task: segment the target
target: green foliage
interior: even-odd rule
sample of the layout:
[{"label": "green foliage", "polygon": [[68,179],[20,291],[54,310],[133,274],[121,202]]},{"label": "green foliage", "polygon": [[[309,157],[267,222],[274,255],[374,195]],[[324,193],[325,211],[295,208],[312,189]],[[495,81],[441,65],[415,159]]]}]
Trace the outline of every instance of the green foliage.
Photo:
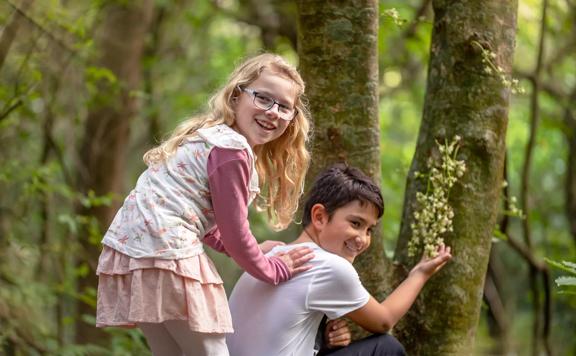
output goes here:
[{"label": "green foliage", "polygon": [[407,23],[408,21],[407,19],[401,18],[397,9],[395,8],[391,8],[383,11],[383,14],[393,21],[395,25],[401,26]]},{"label": "green foliage", "polygon": [[576,296],[576,263],[571,262],[567,261],[560,261],[562,262],[554,261],[549,259],[545,259],[548,264],[556,268],[568,273],[568,275],[564,275],[556,278],[555,282],[559,288],[559,293],[563,294],[567,294],[571,295]]}]

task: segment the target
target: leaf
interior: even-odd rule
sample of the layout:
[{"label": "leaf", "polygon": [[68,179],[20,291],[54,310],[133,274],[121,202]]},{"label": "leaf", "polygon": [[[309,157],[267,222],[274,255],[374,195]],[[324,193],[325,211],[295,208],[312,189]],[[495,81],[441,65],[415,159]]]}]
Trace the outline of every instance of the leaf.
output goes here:
[{"label": "leaf", "polygon": [[117,78],[115,74],[109,69],[104,67],[88,66],[85,71],[87,80],[94,81],[104,80],[112,84],[117,83]]},{"label": "leaf", "polygon": [[562,261],[562,264],[567,267],[575,274],[576,274],[576,263],[571,262],[567,261]]},{"label": "leaf", "polygon": [[497,228],[496,227],[493,231],[493,237],[492,242],[502,241],[506,241],[508,240],[508,236]]},{"label": "leaf", "polygon": [[555,281],[558,286],[576,286],[576,277],[564,276],[560,276],[562,277],[558,277]]},{"label": "leaf", "polygon": [[78,225],[76,219],[72,216],[68,214],[59,214],[57,218],[58,222],[68,227],[69,231],[75,234],[78,232]]},{"label": "leaf", "polygon": [[576,264],[570,262],[564,261],[561,263],[545,258],[545,261],[550,265],[557,268],[570,273],[576,275]]}]

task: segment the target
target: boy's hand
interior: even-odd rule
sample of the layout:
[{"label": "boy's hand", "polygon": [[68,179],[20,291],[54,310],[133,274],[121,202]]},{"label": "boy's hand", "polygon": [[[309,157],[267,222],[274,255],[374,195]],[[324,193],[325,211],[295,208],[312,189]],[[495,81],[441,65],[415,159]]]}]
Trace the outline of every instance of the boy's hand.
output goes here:
[{"label": "boy's hand", "polygon": [[324,339],[327,347],[331,349],[337,347],[344,347],[349,345],[351,341],[351,332],[346,321],[343,319],[335,319],[327,322],[325,331],[324,335]]},{"label": "boy's hand", "polygon": [[259,246],[264,255],[265,254],[272,250],[274,247],[279,246],[285,245],[285,243],[281,241],[269,240],[267,240],[259,244]]},{"label": "boy's hand", "polygon": [[451,252],[451,248],[446,246],[442,244],[438,248],[436,257],[431,258],[426,256],[426,254],[423,254],[422,258],[418,264],[411,270],[410,275],[420,273],[427,278],[430,278],[434,274],[440,270],[452,257]]},{"label": "boy's hand", "polygon": [[292,249],[286,252],[279,252],[274,256],[282,259],[287,266],[292,276],[294,276],[299,273],[309,270],[313,266],[306,263],[313,259],[314,255],[312,251],[309,247],[300,246]]}]

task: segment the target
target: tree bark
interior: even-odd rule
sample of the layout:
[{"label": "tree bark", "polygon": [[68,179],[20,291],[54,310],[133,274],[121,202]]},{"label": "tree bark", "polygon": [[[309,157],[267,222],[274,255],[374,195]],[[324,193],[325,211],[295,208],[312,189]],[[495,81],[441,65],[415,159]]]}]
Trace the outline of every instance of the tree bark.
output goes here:
[{"label": "tree bark", "polygon": [[[314,137],[312,151],[313,161],[307,178],[309,184],[321,170],[337,162],[343,162],[361,169],[378,183],[380,182],[380,163],[378,101],[378,72],[377,49],[378,27],[378,2],[374,0],[320,1],[299,0],[298,5],[298,51],[302,76],[307,84],[310,111],[314,120]],[[371,248],[357,259],[356,266],[363,282],[369,291],[379,298],[383,298],[385,294],[385,272],[389,270],[384,254],[384,249],[381,232],[376,228]]]},{"label": "tree bark", "polygon": [[510,91],[498,75],[486,73],[481,50],[489,50],[496,55],[491,61],[506,73],[510,73],[515,39],[517,1],[475,0],[471,1],[433,1],[434,19],[425,105],[415,153],[408,177],[399,239],[395,258],[408,269],[417,259],[408,257],[406,247],[411,235],[410,225],[415,207],[415,193],[424,190],[422,181],[414,179],[414,171],[427,172],[426,162],[435,147],[435,140],[442,142],[457,135],[462,137],[459,159],[465,159],[467,171],[460,183],[455,186],[450,196],[450,202],[455,211],[454,232],[446,235],[445,242],[453,248],[454,259],[427,284],[414,307],[394,330],[411,355],[454,355],[471,354],[479,317],[485,276],[489,258],[492,234],[496,221],[501,190]]},{"label": "tree bark", "polygon": [[[103,9],[101,26],[97,32],[96,45],[100,56],[98,65],[111,71],[117,79],[98,82],[98,91],[92,101],[85,126],[85,136],[81,146],[81,166],[79,174],[79,183],[80,191],[86,193],[92,191],[98,196],[114,193],[123,195],[122,185],[125,163],[125,155],[128,144],[130,123],[138,109],[133,91],[139,89],[142,70],[141,65],[145,40],[153,10],[153,0],[134,2],[109,2]],[[89,264],[90,269],[86,276],[79,281],[80,293],[85,293],[96,288],[97,280],[94,272],[100,250],[99,241],[91,241],[89,233],[85,231],[79,238],[84,250],[81,262]],[[110,206],[81,207],[78,214],[95,217],[102,231],[108,226],[119,205],[119,200]],[[92,326],[80,320],[77,325],[77,339],[79,343],[96,342],[102,335]],[[93,306],[81,302],[79,310],[81,316],[85,314],[94,315]]]}]

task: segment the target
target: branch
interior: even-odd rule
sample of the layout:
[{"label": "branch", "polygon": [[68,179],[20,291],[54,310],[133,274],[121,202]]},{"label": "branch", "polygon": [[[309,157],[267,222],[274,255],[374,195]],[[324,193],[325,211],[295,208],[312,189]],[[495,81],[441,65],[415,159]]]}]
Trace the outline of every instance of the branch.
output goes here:
[{"label": "branch", "polygon": [[39,29],[42,33],[47,35],[54,42],[67,51],[76,56],[78,55],[78,52],[66,45],[62,40],[58,38],[52,33],[45,28],[35,20],[29,16],[25,13],[24,8],[20,8],[13,3],[9,0],[5,0],[21,17],[25,19],[31,24],[35,27]]},{"label": "branch", "polygon": [[4,111],[5,112],[0,113],[0,122],[7,118],[10,113],[19,107],[23,104],[23,100],[19,99],[17,101]]},{"label": "branch", "polygon": [[[525,148],[525,159],[522,172],[521,199],[523,205],[523,209],[527,214],[530,211],[528,201],[528,191],[530,170],[535,143],[535,139],[538,127],[539,119],[539,99],[538,97],[540,85],[540,76],[542,68],[543,60],[544,44],[546,24],[546,16],[548,0],[544,0],[539,42],[538,49],[536,66],[532,75],[532,88],[530,110],[531,114],[530,121],[530,129],[528,142]],[[525,224],[524,235],[525,242],[530,249],[533,246],[528,226],[529,218],[524,219]]]},{"label": "branch", "polygon": [[414,37],[418,26],[421,23],[420,18],[424,16],[432,1],[433,0],[423,0],[415,13],[414,18],[406,29],[403,33],[402,37],[406,39]]},{"label": "branch", "polygon": [[[27,96],[36,86],[38,82],[32,84],[25,90],[21,93],[19,93],[20,80],[14,80],[14,97],[7,101],[5,106],[10,105],[6,108],[0,113],[0,122],[7,118],[9,115],[11,113],[23,104],[23,97]],[[26,54],[17,72],[16,79],[19,79],[26,69],[26,65],[31,57],[34,50],[35,50],[38,39],[37,37],[33,42],[32,47]],[[11,105],[9,103],[13,101],[15,102]]]},{"label": "branch", "polygon": [[[561,102],[564,102],[568,100],[569,94],[565,90],[565,89],[556,84],[552,82],[546,81],[542,81],[540,77],[539,82],[539,90],[543,91],[549,95],[554,99]],[[529,80],[533,85],[536,80],[534,73],[530,73],[525,71],[519,70],[514,70],[514,76],[524,79]]]},{"label": "branch", "polygon": [[[571,233],[574,242],[576,243],[576,219],[573,218],[576,216],[576,117],[570,106],[565,107],[564,122],[567,129],[564,131],[568,145],[568,149],[566,181],[565,187],[566,191],[565,196],[566,200],[565,205],[565,210]],[[570,95],[572,104],[576,99],[576,86]]]},{"label": "branch", "polygon": [[[20,13],[28,9],[32,5],[33,0],[24,0],[22,4],[22,10],[15,10],[12,15],[10,20],[2,32],[0,39],[0,71],[8,54],[10,48],[15,38],[23,18]],[[15,6],[11,4],[13,8]]]},{"label": "branch", "polygon": [[550,56],[550,61],[543,67],[543,71],[548,72],[552,71],[552,70],[568,56],[572,56],[574,53],[574,49],[576,45],[576,37],[571,37],[563,46],[556,50],[554,54]]},{"label": "branch", "polygon": [[[522,172],[521,193],[522,208],[526,215],[522,221],[523,235],[526,246],[530,253],[524,256],[532,258],[532,242],[530,222],[530,205],[528,201],[528,196],[530,169],[532,161],[532,156],[535,148],[536,134],[538,129],[539,119],[539,106],[540,76],[543,65],[543,59],[547,21],[548,0],[544,0],[542,4],[542,15],[540,29],[536,66],[534,70],[533,75],[530,109],[531,114],[530,121],[530,129],[528,141],[525,148],[525,159]],[[531,265],[529,276],[529,282],[533,297],[533,309],[534,317],[533,328],[532,351],[533,355],[539,354],[539,340],[542,337],[546,345],[548,335],[541,335],[540,331],[542,319],[540,300],[540,289],[536,280],[539,269],[536,262],[530,259]],[[516,240],[509,241],[513,244]]]},{"label": "branch", "polygon": [[[296,51],[297,45],[297,36],[294,24],[295,21],[291,21],[291,15],[284,13],[280,13],[279,8],[275,3],[262,3],[262,1],[256,1],[250,0],[251,5],[246,5],[251,12],[249,15],[243,16],[239,15],[237,11],[231,11],[221,6],[219,1],[212,0],[211,3],[214,8],[225,15],[237,21],[250,25],[255,26],[261,29],[261,37],[264,47],[271,49],[276,36],[281,35],[287,38]],[[272,13],[271,16],[266,10]]]},{"label": "branch", "polygon": [[515,251],[532,267],[537,270],[542,270],[545,265],[541,262],[536,259],[531,251],[510,235],[507,235],[507,241],[509,246]]},{"label": "branch", "polygon": [[542,333],[543,333],[544,343],[545,348],[548,355],[553,355],[552,348],[550,342],[550,328],[552,317],[552,304],[551,289],[550,272],[547,265],[544,265],[544,268],[541,270],[542,282],[544,289],[544,323]]},{"label": "branch", "polygon": [[507,312],[507,306],[501,294],[501,284],[499,280],[500,276],[506,277],[497,257],[497,250],[493,247],[490,252],[490,257],[484,287],[484,299],[488,306],[488,316],[494,321],[488,324],[490,335],[497,340],[495,347],[494,352],[498,354],[509,354],[509,331],[510,319]]}]

